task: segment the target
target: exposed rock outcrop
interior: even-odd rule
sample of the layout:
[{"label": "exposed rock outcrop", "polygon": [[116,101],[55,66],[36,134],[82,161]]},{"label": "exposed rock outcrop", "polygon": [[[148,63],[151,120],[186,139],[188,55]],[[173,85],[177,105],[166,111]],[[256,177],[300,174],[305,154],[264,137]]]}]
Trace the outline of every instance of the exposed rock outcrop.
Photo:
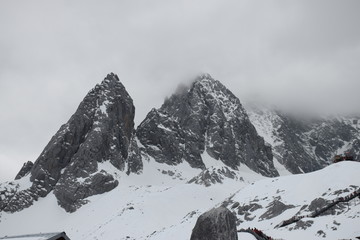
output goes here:
[{"label": "exposed rock outcrop", "polygon": [[225,178],[231,179],[242,180],[242,178],[238,176],[238,173],[233,170],[232,170],[227,167],[221,167],[219,168],[213,167],[204,170],[198,175],[188,181],[188,183],[194,183],[208,187],[214,184],[218,183],[222,183]]},{"label": "exposed rock outcrop", "polygon": [[23,177],[29,174],[33,166],[33,163],[31,161],[27,161],[29,162],[24,163],[18,174],[16,175],[15,180],[21,179]]},{"label": "exposed rock outcrop", "polygon": [[202,156],[206,152],[210,157],[223,163],[234,170],[238,169],[240,164],[244,164],[254,171],[265,176],[278,176],[277,172],[273,165],[271,148],[265,145],[263,138],[258,135],[255,128],[251,123],[246,112],[237,97],[223,85],[208,74],[204,74],[197,78],[189,88],[175,94],[165,101],[160,109],[152,109],[137,130],[137,136],[141,143],[145,146],[142,150],[159,162],[172,165],[176,165],[184,161],[188,162],[192,167],[204,169],[208,167]]},{"label": "exposed rock outcrop", "polygon": [[201,215],[198,219],[192,233],[190,240],[238,240],[236,225],[236,218],[227,208],[223,207],[218,207],[211,210]]},{"label": "exposed rock outcrop", "polygon": [[296,206],[292,205],[287,205],[277,199],[276,199],[270,203],[267,207],[267,211],[258,218],[261,220],[266,219],[270,219],[275,217],[281,214],[288,209],[294,208]]},{"label": "exposed rock outcrop", "polygon": [[360,132],[353,126],[351,118],[340,117],[336,118],[319,118],[301,117],[280,111],[252,105],[247,107],[251,121],[258,131],[272,147],[274,157],[289,171],[294,174],[312,172],[320,169],[331,163],[333,158],[337,154],[343,154],[344,151],[350,151],[354,156],[356,160],[360,161]]},{"label": "exposed rock outcrop", "polygon": [[[83,203],[85,198],[111,190],[118,185],[118,181],[108,172],[108,165],[129,173],[139,173],[142,169],[142,160],[134,136],[134,120],[135,108],[131,98],[115,74],[111,73],[104,80],[88,93],[68,122],[62,126],[52,138],[32,167],[30,180],[33,184],[30,188],[16,193],[18,201],[26,200],[30,203],[39,197],[43,197],[53,190],[59,204],[68,211],[74,211]],[[13,201],[9,201],[5,210],[16,211],[24,208]],[[104,162],[109,162],[106,167],[102,167]]]}]

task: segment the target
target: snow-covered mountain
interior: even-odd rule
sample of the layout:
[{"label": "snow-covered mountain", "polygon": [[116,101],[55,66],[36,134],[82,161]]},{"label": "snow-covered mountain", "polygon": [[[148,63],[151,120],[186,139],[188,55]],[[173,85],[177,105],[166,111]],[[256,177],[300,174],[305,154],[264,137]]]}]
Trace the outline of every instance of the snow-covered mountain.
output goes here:
[{"label": "snow-covered mountain", "polygon": [[[157,174],[157,167],[149,163],[144,164],[144,174],[128,176],[111,165],[107,163],[108,171],[118,172],[117,180],[122,183],[112,191],[87,198],[88,203],[73,213],[67,213],[57,204],[55,195],[51,193],[45,198],[40,199],[31,207],[15,213],[1,212],[0,235],[13,235],[38,232],[50,232],[64,230],[73,239],[104,239],[108,240],[123,239],[148,239],[165,240],[172,239],[177,240],[190,239],[191,233],[197,219],[201,214],[214,207],[223,205],[236,214],[238,221],[237,230],[257,227],[262,230],[265,234],[276,239],[353,239],[360,235],[358,225],[360,218],[360,199],[354,199],[346,203],[341,203],[323,215],[315,218],[307,217],[303,218],[298,222],[281,228],[275,227],[280,223],[294,216],[301,216],[306,215],[340,197],[344,197],[359,189],[360,183],[358,176],[360,169],[360,162],[341,162],[311,173],[270,178],[263,177],[252,172],[244,173],[244,181],[235,181],[227,178],[222,184],[216,184],[206,187],[196,184],[188,184],[178,179],[173,179],[164,174]],[[30,180],[26,178],[19,180],[23,183]],[[239,239],[243,238],[245,233],[239,233]]]},{"label": "snow-covered mountain", "polygon": [[45,197],[51,192],[55,195],[58,203],[69,212],[74,211],[86,202],[85,198],[112,190],[118,185],[118,181],[110,174],[98,166],[100,162],[109,162],[115,167],[122,171],[137,173],[142,170],[142,161],[134,137],[134,120],[135,109],[131,98],[115,74],[109,74],[103,81],[88,93],[68,122],[62,126],[50,141],[33,165],[26,164],[16,177],[25,176],[29,170],[30,183],[23,186],[9,185],[8,190],[0,202],[0,210],[7,212],[19,211],[30,206],[40,197]]},{"label": "snow-covered mountain", "polygon": [[321,117],[317,116],[313,117],[302,117],[272,108],[251,104],[247,106],[247,111],[250,119],[256,128],[258,132],[272,148],[275,164],[279,167],[278,161],[288,171],[292,173],[300,173],[318,170],[328,165],[332,162],[334,155],[349,152],[355,157],[355,160],[360,161],[360,132],[357,124],[353,124],[353,120],[360,118],[344,117]]},{"label": "snow-covered mountain", "polygon": [[[354,153],[360,153],[360,132],[345,118],[306,121],[294,118],[289,115],[268,109],[250,108],[246,111],[238,98],[222,84],[205,73],[194,80],[191,85],[178,91],[165,101],[159,109],[152,109],[135,131],[134,124],[135,107],[131,98],[117,76],[112,73],[87,94],[72,117],[57,132],[34,163],[26,162],[14,181],[0,184],[0,236],[42,232],[52,232],[65,231],[73,239],[189,239],[197,218],[204,212],[216,206],[225,206],[236,215],[238,230],[253,227],[260,228],[270,236],[287,239],[311,239],[327,237],[334,239],[360,235],[355,228],[360,212],[355,198],[349,201],[347,210],[340,201],[323,216],[312,219],[309,213],[359,189],[360,183],[356,176],[360,169],[360,162],[343,162],[326,167],[334,154],[349,149]],[[299,221],[281,228],[274,227],[294,216]],[[244,237],[245,232],[240,232],[238,236]],[[307,173],[297,175],[291,173]]]},{"label": "snow-covered mountain", "polygon": [[[359,223],[360,221],[360,182],[357,176],[360,169],[360,163],[356,162],[343,162],[338,164],[334,164],[316,172],[298,175],[285,176],[278,178],[262,180],[248,186],[242,189],[229,198],[226,202],[226,206],[234,211],[238,219],[239,225],[242,228],[255,227],[264,231],[268,235],[276,238],[289,239],[315,239],[316,237],[330,239],[353,239],[360,235]],[[312,214],[341,198],[345,198],[355,193],[357,197],[348,202],[343,201],[316,217],[311,217]],[[294,217],[296,216],[301,220],[283,227],[279,227],[283,222]]]},{"label": "snow-covered mountain", "polygon": [[153,109],[137,129],[137,137],[144,146],[143,150],[157,161],[173,165],[186,161],[193,167],[204,169],[207,168],[204,159],[209,157],[221,162],[235,171],[243,164],[256,172],[266,176],[279,176],[273,164],[271,148],[265,145],[263,138],[258,135],[255,128],[251,123],[245,110],[236,96],[223,85],[208,74],[204,74],[198,77],[190,86],[175,94],[165,101],[160,109]]}]

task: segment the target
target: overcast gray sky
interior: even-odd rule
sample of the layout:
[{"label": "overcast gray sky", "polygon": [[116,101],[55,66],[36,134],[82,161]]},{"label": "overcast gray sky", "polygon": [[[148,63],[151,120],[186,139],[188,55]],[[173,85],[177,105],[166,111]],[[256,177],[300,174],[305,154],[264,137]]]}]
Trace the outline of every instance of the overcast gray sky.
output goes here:
[{"label": "overcast gray sky", "polygon": [[136,108],[136,125],[140,122],[151,108],[160,106],[166,96],[170,95],[181,81],[188,81],[201,72],[207,72],[222,82],[242,100],[254,100],[280,105],[290,108],[326,112],[359,112],[360,91],[360,1],[258,1],[246,0],[226,1],[204,0],[174,1],[168,0],[94,1],[2,0],[0,4],[0,160],[0,181],[12,179],[25,161],[36,159],[51,137],[71,116],[87,92],[110,72],[117,74],[134,100]]}]

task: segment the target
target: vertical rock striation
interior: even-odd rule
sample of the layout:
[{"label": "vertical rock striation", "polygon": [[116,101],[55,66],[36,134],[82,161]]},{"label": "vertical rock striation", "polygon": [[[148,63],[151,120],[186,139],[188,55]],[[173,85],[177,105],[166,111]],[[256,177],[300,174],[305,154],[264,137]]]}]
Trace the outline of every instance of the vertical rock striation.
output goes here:
[{"label": "vertical rock striation", "polygon": [[207,167],[202,157],[205,151],[211,157],[222,162],[227,166],[235,170],[239,168],[240,164],[244,164],[254,171],[265,176],[277,176],[278,174],[273,165],[271,148],[265,145],[263,138],[258,135],[255,128],[251,123],[239,100],[234,94],[218,81],[213,79],[210,75],[205,74],[198,77],[189,88],[175,94],[165,101],[160,109],[152,109],[137,130],[137,136],[141,143],[145,146],[142,150],[159,162],[172,165],[176,165],[184,161],[188,162],[192,167],[205,169]]},{"label": "vertical rock striation", "polygon": [[227,208],[223,207],[219,207],[209,210],[211,211],[206,212],[199,217],[193,230],[190,240],[238,240],[236,225],[236,221],[237,219],[235,215],[230,212]]},{"label": "vertical rock striation", "polygon": [[23,177],[29,174],[33,166],[33,163],[31,161],[27,161],[29,162],[24,163],[22,167],[18,173],[15,178],[15,180],[21,179]]},{"label": "vertical rock striation", "polygon": [[250,119],[258,131],[272,147],[273,153],[276,159],[290,172],[295,174],[316,171],[332,163],[333,157],[337,154],[342,154],[346,151],[351,152],[355,159],[359,161],[360,145],[360,134],[358,129],[352,124],[352,118],[342,117],[308,117],[291,114],[278,110],[253,105],[247,107]]},{"label": "vertical rock striation", "polygon": [[[139,173],[142,169],[142,161],[134,136],[134,120],[135,108],[131,98],[115,74],[111,73],[104,80],[88,93],[68,122],[62,126],[52,138],[32,167],[30,179],[33,185],[29,188],[16,193],[12,199],[18,199],[18,201],[8,201],[7,206],[2,209],[8,211],[17,211],[32,204],[38,197],[44,197],[53,190],[59,204],[68,211],[74,211],[85,202],[87,197],[109,191],[117,186],[118,182],[106,169],[101,167],[100,163],[108,162],[114,167],[128,173]],[[22,205],[21,202],[28,202]]]}]

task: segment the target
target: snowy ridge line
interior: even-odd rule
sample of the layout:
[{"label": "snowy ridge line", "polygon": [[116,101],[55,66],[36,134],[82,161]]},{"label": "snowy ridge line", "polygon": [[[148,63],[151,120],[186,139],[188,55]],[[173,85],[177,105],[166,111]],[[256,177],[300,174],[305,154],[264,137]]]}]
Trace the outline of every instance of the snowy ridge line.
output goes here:
[{"label": "snowy ridge line", "polygon": [[284,227],[293,223],[297,222],[306,217],[313,218],[314,218],[325,212],[330,209],[336,205],[341,202],[348,202],[357,197],[360,199],[360,188],[352,193],[344,197],[340,197],[332,201],[327,205],[319,209],[314,212],[307,215],[299,216],[293,216],[293,217],[289,219],[284,221],[274,227],[277,228]]}]

